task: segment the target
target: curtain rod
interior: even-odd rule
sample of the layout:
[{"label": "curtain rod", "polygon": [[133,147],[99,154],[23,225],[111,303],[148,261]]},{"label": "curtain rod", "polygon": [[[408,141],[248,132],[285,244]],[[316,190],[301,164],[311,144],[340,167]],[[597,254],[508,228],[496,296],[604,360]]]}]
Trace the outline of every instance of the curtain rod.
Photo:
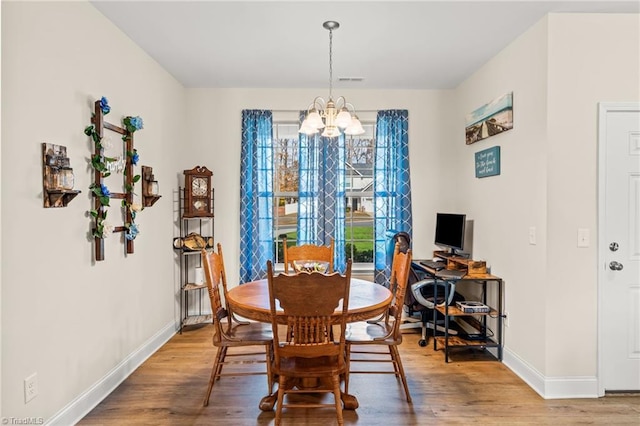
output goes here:
[{"label": "curtain rod", "polygon": [[[296,110],[292,110],[274,109],[270,109],[264,108],[272,112],[292,113],[296,113],[300,111],[302,111],[305,109]],[[362,110],[358,109],[357,108],[356,113],[370,113],[368,112],[375,113],[376,113],[380,110]]]}]

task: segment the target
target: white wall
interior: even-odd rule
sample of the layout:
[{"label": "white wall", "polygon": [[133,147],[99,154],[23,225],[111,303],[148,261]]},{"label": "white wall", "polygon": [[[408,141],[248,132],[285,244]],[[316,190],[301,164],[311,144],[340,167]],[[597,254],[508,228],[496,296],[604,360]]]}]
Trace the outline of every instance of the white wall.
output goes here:
[{"label": "white wall", "polygon": [[[175,332],[176,313],[175,258],[171,245],[174,229],[172,191],[182,170],[180,160],[184,147],[185,95],[183,87],[87,2],[2,2],[2,224],[2,303],[1,307],[2,341],[2,416],[15,418],[40,417],[49,420],[58,413],[59,424],[70,424],[72,420],[63,413],[68,404],[91,404],[73,399],[112,384],[113,373],[124,374],[146,355],[137,351],[161,343]],[[146,127],[135,134],[135,144],[140,156],[140,164],[153,166],[163,197],[153,207],[140,212],[137,219],[141,232],[135,242],[135,254],[125,256],[120,234],[110,237],[105,244],[105,260],[94,264],[88,212],[93,206],[88,188],[94,176],[87,162],[93,147],[82,131],[90,122],[94,101],[105,95],[113,107],[106,120],[118,124],[124,115],[140,115]],[[75,173],[75,188],[83,191],[65,208],[43,208],[41,146],[43,142],[65,145]],[[38,375],[39,395],[25,405],[23,395],[23,379],[34,373]],[[117,222],[120,215],[119,202],[113,199],[109,217]],[[114,133],[113,143],[122,143]]]},{"label": "white wall", "polygon": [[[472,213],[475,219],[474,257],[486,257],[492,264],[494,273],[505,278],[506,302],[510,326],[506,331],[506,363],[546,397],[597,396],[597,238],[596,220],[597,204],[597,103],[603,101],[636,101],[640,99],[640,44],[638,15],[592,14],[553,14],[542,20],[501,52],[457,89],[458,115],[462,116],[495,97],[510,91],[514,91],[514,129],[467,147],[459,143],[461,190],[459,201],[461,209]],[[500,176],[478,179],[473,176],[473,153],[494,145],[501,145],[502,171]],[[591,248],[577,248],[577,228],[588,228],[591,232]],[[528,228],[537,227],[537,245],[528,245]]]},{"label": "white wall", "polygon": [[[597,366],[597,255],[598,251],[597,230],[597,135],[598,101],[640,101],[640,15],[556,14],[549,17],[548,159],[548,181],[554,183],[547,188],[548,212],[548,272],[547,289],[554,295],[547,300],[547,311],[557,317],[567,312],[567,306],[571,306],[571,320],[557,321],[547,327],[547,356],[545,372],[547,376],[593,376]],[[576,248],[578,227],[591,230],[591,246],[587,248]]]},{"label": "white wall", "polygon": [[[520,355],[535,368],[544,371],[545,336],[542,331],[547,320],[544,310],[544,299],[540,284],[544,282],[546,266],[546,163],[546,77],[547,57],[546,34],[547,25],[544,19],[519,38],[456,89],[458,133],[455,143],[458,161],[453,164],[457,168],[458,210],[464,212],[474,220],[474,240],[473,255],[475,259],[485,259],[492,266],[492,273],[504,279],[505,307],[509,314],[510,327],[505,329],[505,343],[512,352]],[[514,129],[469,145],[464,144],[464,116],[482,105],[508,92],[513,92]],[[496,145],[501,147],[501,175],[479,179],[475,177],[475,153]],[[528,231],[531,226],[537,227],[537,245],[528,245]]]}]

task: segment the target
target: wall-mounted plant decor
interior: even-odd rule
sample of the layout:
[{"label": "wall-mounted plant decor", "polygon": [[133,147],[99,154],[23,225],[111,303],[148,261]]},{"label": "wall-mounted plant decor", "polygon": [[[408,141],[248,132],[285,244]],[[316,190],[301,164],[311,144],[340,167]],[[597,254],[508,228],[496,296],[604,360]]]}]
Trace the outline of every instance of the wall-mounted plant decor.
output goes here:
[{"label": "wall-mounted plant decor", "polygon": [[[113,233],[124,232],[126,254],[132,254],[134,250],[133,241],[139,233],[139,228],[135,221],[137,213],[144,208],[141,204],[134,202],[134,186],[140,179],[140,175],[134,174],[134,166],[139,162],[139,155],[133,144],[133,136],[135,131],[143,129],[143,120],[139,117],[126,116],[122,120],[122,127],[105,121],[103,117],[111,111],[107,98],[103,97],[94,104],[95,108],[91,118],[92,125],[86,127],[84,133],[92,139],[94,146],[94,151],[90,161],[94,171],[94,181],[89,187],[94,198],[94,208],[89,212],[94,221],[92,232],[95,242],[95,261],[104,260],[104,239]],[[120,199],[123,212],[123,226],[114,226],[107,218],[107,207],[111,207],[110,203],[111,199]],[[121,135],[123,146],[122,155],[110,156],[105,155],[105,148],[111,148],[110,138],[105,138],[105,129]],[[104,179],[110,176],[112,172],[123,173],[123,192],[113,192],[107,186]]]},{"label": "wall-mounted plant decor", "polygon": [[65,146],[46,143],[42,143],[43,175],[43,205],[45,208],[58,207],[66,207],[69,202],[78,195],[82,191],[73,189],[74,185],[74,176],[67,153]]}]

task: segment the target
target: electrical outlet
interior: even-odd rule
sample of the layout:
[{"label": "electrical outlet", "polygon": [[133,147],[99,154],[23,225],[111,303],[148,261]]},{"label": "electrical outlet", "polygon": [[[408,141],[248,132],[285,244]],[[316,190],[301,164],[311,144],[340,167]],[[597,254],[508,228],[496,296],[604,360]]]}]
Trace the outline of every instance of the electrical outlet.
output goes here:
[{"label": "electrical outlet", "polygon": [[24,379],[24,391],[25,403],[27,403],[38,395],[38,388],[37,373],[34,373],[28,377]]},{"label": "electrical outlet", "polygon": [[503,315],[504,315],[504,317],[503,319],[505,327],[509,327],[509,316],[508,312],[505,311]]}]

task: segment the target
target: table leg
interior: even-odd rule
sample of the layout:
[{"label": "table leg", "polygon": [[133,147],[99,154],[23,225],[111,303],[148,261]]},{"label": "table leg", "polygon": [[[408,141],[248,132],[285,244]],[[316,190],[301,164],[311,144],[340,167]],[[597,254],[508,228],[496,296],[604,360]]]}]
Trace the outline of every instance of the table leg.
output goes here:
[{"label": "table leg", "polygon": [[259,409],[262,411],[272,411],[274,407],[277,400],[277,393],[273,393],[271,394],[266,396],[262,398],[259,404]]},{"label": "table leg", "polygon": [[[260,400],[259,407],[260,411],[272,411],[277,401],[277,391],[265,396]],[[300,380],[288,380],[286,386],[289,389],[297,386],[308,389],[318,387],[317,379],[304,379]],[[348,394],[341,391],[341,400],[343,404],[343,408],[347,410],[354,410],[359,407],[359,403],[355,395]],[[312,381],[315,381],[315,387],[312,382]]]}]

